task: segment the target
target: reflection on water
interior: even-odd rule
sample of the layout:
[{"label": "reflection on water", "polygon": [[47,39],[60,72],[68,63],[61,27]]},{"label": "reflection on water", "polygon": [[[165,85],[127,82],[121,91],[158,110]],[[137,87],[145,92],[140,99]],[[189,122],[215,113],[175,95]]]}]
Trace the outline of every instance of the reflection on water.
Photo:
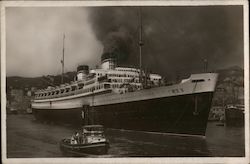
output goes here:
[{"label": "reflection on water", "polygon": [[[175,136],[152,134],[148,134],[136,132],[132,132],[111,130],[110,129],[106,131],[106,135],[110,142],[110,148],[107,155],[103,156],[93,156],[96,157],[171,157],[194,156],[202,157],[213,156],[221,157],[225,156],[244,156],[244,127],[239,128],[219,126],[216,126],[216,123],[210,122],[207,129],[206,139],[195,137],[187,137]],[[66,125],[57,125],[50,123],[43,123],[35,121],[32,115],[9,115],[7,118],[7,156],[12,158],[13,157],[62,157],[59,147],[59,141],[63,138],[71,135],[77,129]]]},{"label": "reflection on water", "polygon": [[195,137],[188,137],[174,136],[155,134],[148,134],[137,132],[119,132],[111,130],[108,130],[107,133],[111,143],[111,149],[110,147],[109,154],[116,154],[118,151],[120,155],[125,156],[153,156],[163,157],[166,156],[211,156],[208,150],[206,141],[204,139]]},{"label": "reflection on water", "polygon": [[244,127],[234,127],[220,126],[216,126],[217,122],[209,122],[207,128],[206,136],[206,140],[211,156],[218,156],[222,157],[226,156],[227,157],[235,157],[233,156],[241,157],[245,156],[245,136]]}]

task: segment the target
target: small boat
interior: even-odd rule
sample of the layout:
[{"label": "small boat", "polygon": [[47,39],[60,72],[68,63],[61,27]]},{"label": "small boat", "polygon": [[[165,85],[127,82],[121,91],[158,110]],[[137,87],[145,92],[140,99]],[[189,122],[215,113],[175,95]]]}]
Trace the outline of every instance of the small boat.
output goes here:
[{"label": "small boat", "polygon": [[225,126],[225,117],[224,116],[220,116],[219,123],[216,124],[216,126]]},{"label": "small boat", "polygon": [[10,113],[13,114],[18,114],[18,110],[14,108],[10,108]]},{"label": "small boat", "polygon": [[60,148],[62,152],[66,155],[79,156],[96,155],[100,155],[107,154],[109,146],[109,143],[104,134],[104,129],[102,125],[87,125],[85,126],[84,126],[81,132],[79,132],[83,134],[76,134],[70,138],[62,139],[60,143]]},{"label": "small boat", "polygon": [[234,105],[227,105],[225,111],[225,119],[226,117],[225,121],[227,126],[241,127],[244,126],[244,122],[245,110],[244,105],[236,104]]},{"label": "small boat", "polygon": [[222,122],[218,123],[217,122],[216,126],[224,126],[226,125]]}]

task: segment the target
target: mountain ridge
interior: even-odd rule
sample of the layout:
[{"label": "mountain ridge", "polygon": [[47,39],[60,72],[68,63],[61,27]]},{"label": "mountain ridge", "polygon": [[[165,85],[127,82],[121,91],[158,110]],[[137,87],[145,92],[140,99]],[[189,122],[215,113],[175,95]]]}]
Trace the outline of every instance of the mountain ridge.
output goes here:
[{"label": "mountain ridge", "polygon": [[[56,85],[60,85],[61,83],[61,75],[45,75],[47,76],[32,77],[12,76],[6,77],[7,81],[7,89],[11,88],[18,89],[26,89],[24,88],[32,89],[30,88],[35,87],[38,89],[47,88],[45,87]],[[244,83],[244,69],[238,66],[229,66],[231,67],[219,69],[215,72],[219,73],[219,77],[218,84],[224,83],[224,81],[227,77],[228,79],[234,81],[238,79],[239,83]],[[64,82],[66,83],[70,83],[68,82],[73,81],[76,76],[76,72],[74,71],[72,72],[68,72],[64,74]]]}]

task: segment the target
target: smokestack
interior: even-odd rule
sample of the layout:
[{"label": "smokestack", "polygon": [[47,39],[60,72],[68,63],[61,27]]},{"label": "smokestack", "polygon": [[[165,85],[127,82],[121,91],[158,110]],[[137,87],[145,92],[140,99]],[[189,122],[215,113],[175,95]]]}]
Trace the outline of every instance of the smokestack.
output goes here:
[{"label": "smokestack", "polygon": [[89,66],[87,65],[81,65],[77,67],[77,79],[78,81],[81,80],[87,79],[86,78],[89,73]]},{"label": "smokestack", "polygon": [[208,67],[208,63],[207,59],[204,59],[204,71],[206,74]]},{"label": "smokestack", "polygon": [[101,58],[102,68],[103,69],[115,69],[116,65],[116,56],[114,54],[108,53],[104,53]]}]

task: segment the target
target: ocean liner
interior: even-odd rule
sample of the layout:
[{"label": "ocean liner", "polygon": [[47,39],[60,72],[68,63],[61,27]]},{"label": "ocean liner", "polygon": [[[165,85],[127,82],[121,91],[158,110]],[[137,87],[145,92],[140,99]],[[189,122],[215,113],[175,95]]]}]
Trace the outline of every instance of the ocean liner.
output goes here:
[{"label": "ocean liner", "polygon": [[[32,111],[36,118],[44,120],[57,121],[79,124],[100,124],[107,128],[130,130],[159,133],[166,133],[187,135],[195,135],[204,136],[206,131],[207,122],[212,100],[213,93],[217,82],[217,73],[211,73],[191,74],[189,78],[181,80],[181,82],[170,85],[163,84],[161,75],[149,73],[142,70],[141,63],[142,35],[140,31],[139,49],[140,47],[140,68],[122,67],[116,65],[116,60],[112,54],[107,53],[102,55],[101,64],[101,68],[97,69],[91,69],[86,65],[81,65],[77,67],[77,73],[76,80],[59,86],[46,88],[35,92],[35,98],[31,101]],[[64,60],[61,65],[64,66]]]},{"label": "ocean liner", "polygon": [[188,78],[183,80],[179,83],[167,86],[162,84],[162,77],[157,74],[148,74],[135,68],[119,67],[115,67],[115,61],[111,58],[102,58],[102,68],[90,70],[87,65],[78,66],[77,71],[77,80],[67,84],[63,84],[56,87],[51,87],[35,92],[35,97],[32,103],[32,111],[37,119],[46,119],[54,121],[60,121],[73,123],[90,122],[93,124],[101,124],[108,128],[133,130],[140,131],[168,133],[188,134],[197,135],[205,135],[207,121],[213,94],[216,85],[217,77],[217,73],[209,73],[193,74]]}]

